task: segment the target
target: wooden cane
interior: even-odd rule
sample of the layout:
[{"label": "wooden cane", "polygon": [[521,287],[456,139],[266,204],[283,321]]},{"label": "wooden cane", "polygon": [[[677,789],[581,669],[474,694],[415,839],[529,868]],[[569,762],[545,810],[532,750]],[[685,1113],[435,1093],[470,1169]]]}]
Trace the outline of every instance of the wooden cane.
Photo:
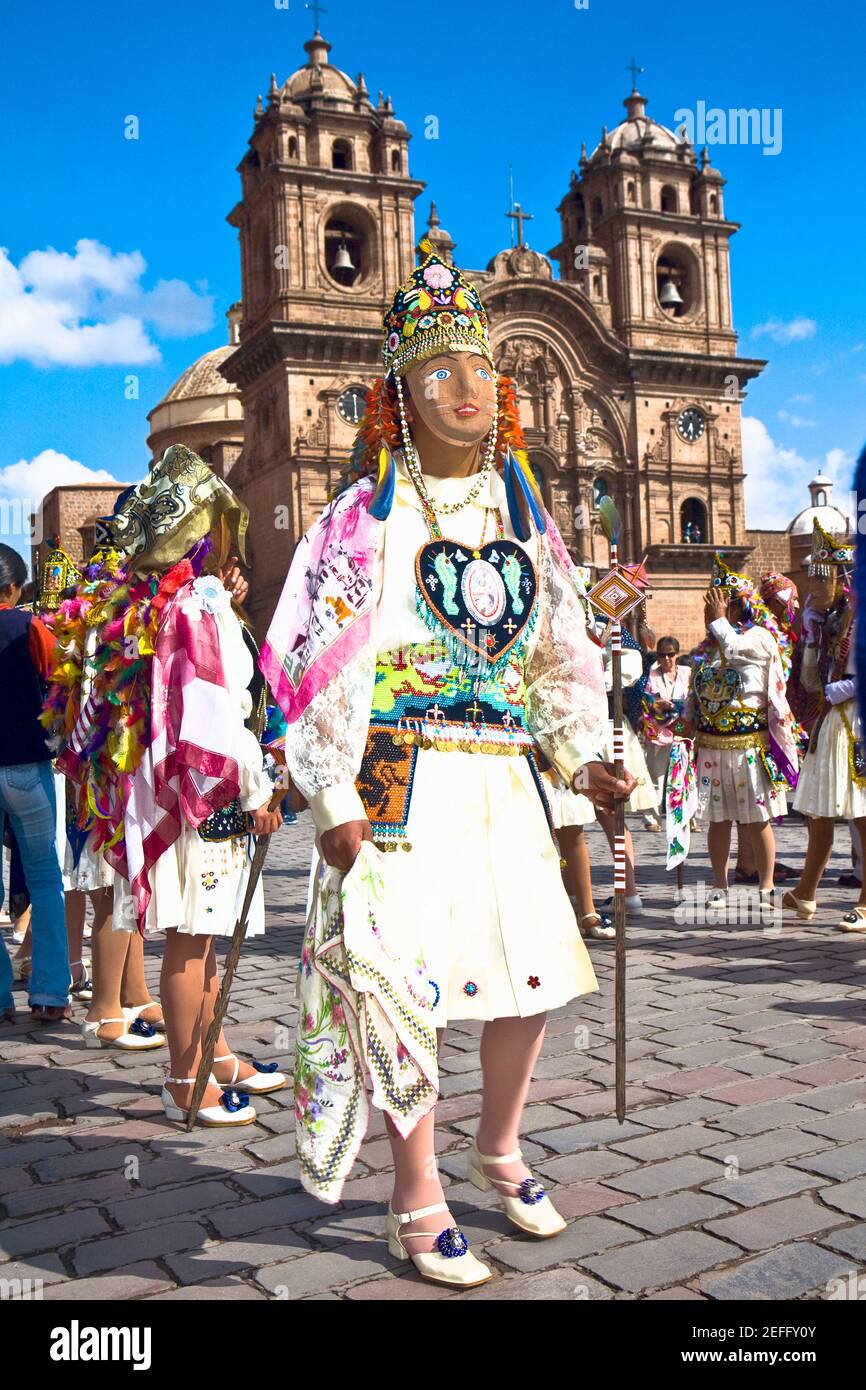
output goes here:
[{"label": "wooden cane", "polygon": [[[271,836],[267,834],[257,837],[242,908],[236,923],[224,967],[222,980],[215,1006],[213,1018],[206,1035],[185,1125],[188,1131],[193,1128],[212,1069],[215,1050],[227,1009],[234,975],[247,930],[249,912],[268,850]],[[275,811],[286,792],[280,787],[269,802],[269,811]]]},{"label": "wooden cane", "polygon": [[[626,1103],[626,882],[625,801],[619,797],[614,804],[614,923],[616,933],[615,944],[615,1096],[616,1116],[619,1123],[624,1123]],[[613,709],[613,751],[615,776],[621,780],[624,776],[624,744],[622,666],[622,630],[620,622],[614,622],[611,632]],[[618,551],[616,543],[611,542],[611,569],[618,569]]]}]

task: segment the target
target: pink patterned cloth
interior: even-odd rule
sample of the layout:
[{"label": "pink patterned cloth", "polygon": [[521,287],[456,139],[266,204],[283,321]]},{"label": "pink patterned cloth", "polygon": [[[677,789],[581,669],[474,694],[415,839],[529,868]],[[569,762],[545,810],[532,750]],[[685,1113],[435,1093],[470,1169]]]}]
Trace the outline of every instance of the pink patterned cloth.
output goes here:
[{"label": "pink patterned cloth", "polygon": [[375,487],[371,479],[363,479],[332,502],[297,545],[281,596],[260,654],[260,667],[289,725],[297,720],[313,699],[363,647],[370,633],[373,607],[373,567],[382,523],[367,511]]},{"label": "pink patterned cloth", "polygon": [[185,826],[196,830],[213,812],[226,806],[239,794],[240,782],[236,754],[237,713],[232,709],[222,663],[216,617],[197,600],[192,581],[179,590],[167,607],[156,638],[151,677],[151,733],[149,745],[135,773],[121,779],[124,814],[125,845],[105,849],[105,858],[130,884],[138,929],[143,932],[151,894],[150,871],[163,853],[177,840]]}]

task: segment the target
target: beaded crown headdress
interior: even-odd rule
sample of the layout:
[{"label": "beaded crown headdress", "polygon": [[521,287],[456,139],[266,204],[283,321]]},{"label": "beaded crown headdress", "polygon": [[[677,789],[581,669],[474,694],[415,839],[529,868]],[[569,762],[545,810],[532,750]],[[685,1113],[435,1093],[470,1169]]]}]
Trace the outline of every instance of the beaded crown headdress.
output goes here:
[{"label": "beaded crown headdress", "polygon": [[812,546],[807,568],[810,577],[829,577],[835,569],[848,568],[853,565],[854,551],[853,546],[845,543],[828,533],[820,524],[817,518],[813,518]]},{"label": "beaded crown headdress", "polygon": [[754,583],[749,577],[730,568],[725,561],[721,553],[715,552],[712,569],[712,586],[737,591],[754,592]]},{"label": "beaded crown headdress", "polygon": [[421,260],[398,290],[383,320],[384,333],[383,356],[385,374],[403,375],[412,364],[454,349],[476,351],[494,366],[488,333],[488,319],[477,291],[459,268],[448,264],[438,256],[429,240],[424,237],[419,246]]}]

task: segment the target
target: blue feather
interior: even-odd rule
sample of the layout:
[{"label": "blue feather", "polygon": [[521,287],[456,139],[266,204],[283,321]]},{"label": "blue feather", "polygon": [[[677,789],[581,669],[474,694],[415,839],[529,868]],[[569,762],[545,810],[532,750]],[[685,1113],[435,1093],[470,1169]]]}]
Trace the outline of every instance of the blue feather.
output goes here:
[{"label": "blue feather", "polygon": [[531,533],[532,522],[540,535],[546,533],[546,518],[543,507],[539,505],[539,500],[534,487],[529,481],[523,468],[509,446],[506,451],[504,463],[504,479],[511,523],[517,537],[522,541],[529,540]]},{"label": "blue feather", "polygon": [[378,476],[376,486],[368,508],[369,514],[380,520],[385,520],[388,516],[392,507],[394,498],[396,478],[396,469],[394,459],[389,449],[383,446],[380,450],[378,464]]}]

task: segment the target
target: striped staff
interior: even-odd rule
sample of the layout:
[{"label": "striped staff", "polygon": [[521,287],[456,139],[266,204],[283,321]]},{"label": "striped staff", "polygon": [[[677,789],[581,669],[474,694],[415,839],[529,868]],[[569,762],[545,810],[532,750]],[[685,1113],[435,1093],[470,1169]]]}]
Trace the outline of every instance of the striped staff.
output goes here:
[{"label": "striped staff", "polygon": [[[624,740],[622,662],[622,618],[643,600],[648,583],[643,564],[636,566],[620,565],[618,553],[620,518],[612,499],[604,496],[598,506],[599,519],[610,546],[610,570],[590,591],[588,596],[593,605],[609,622],[612,663],[613,726],[613,752],[616,778],[624,777]],[[624,1123],[626,1099],[626,872],[625,801],[619,798],[614,805],[614,900],[615,952],[615,1083],[616,1115],[619,1122]]]}]

